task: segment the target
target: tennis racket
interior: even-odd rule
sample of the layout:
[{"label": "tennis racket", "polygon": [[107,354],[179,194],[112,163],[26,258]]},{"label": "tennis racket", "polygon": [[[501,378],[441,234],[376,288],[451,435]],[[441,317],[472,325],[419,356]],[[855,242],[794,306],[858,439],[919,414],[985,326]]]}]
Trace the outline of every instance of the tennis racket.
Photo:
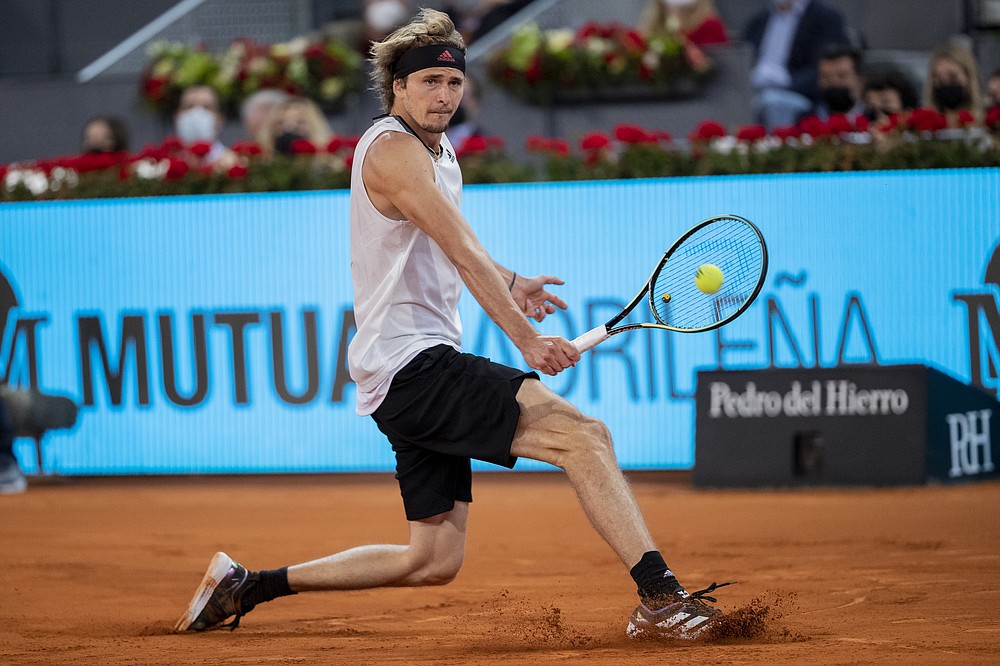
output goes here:
[{"label": "tennis racket", "polygon": [[[573,343],[581,353],[591,349],[613,335],[642,328],[661,329],[678,332],[701,332],[718,328],[738,317],[751,305],[763,286],[768,266],[768,254],[763,236],[753,223],[737,215],[723,215],[704,220],[683,234],[665,253],[640,291],[626,307],[613,318],[576,338]],[[646,295],[656,323],[621,323]]]}]

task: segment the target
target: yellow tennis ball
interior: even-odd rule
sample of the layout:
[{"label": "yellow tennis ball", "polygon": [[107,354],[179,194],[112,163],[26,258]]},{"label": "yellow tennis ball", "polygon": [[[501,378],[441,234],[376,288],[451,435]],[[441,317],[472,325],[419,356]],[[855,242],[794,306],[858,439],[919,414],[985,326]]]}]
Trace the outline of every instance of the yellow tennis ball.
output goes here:
[{"label": "yellow tennis ball", "polygon": [[708,294],[712,294],[719,290],[723,282],[724,277],[722,272],[716,265],[710,264],[703,264],[698,269],[695,276],[695,283],[698,289],[704,293]]}]

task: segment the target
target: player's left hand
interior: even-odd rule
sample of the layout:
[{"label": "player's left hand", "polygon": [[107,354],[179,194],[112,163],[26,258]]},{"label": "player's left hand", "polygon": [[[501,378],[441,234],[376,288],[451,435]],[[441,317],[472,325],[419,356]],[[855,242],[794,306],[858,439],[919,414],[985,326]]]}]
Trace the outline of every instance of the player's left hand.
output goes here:
[{"label": "player's left hand", "polygon": [[511,293],[515,302],[526,316],[540,322],[549,314],[554,313],[557,307],[563,310],[567,309],[567,304],[557,296],[546,289],[546,284],[563,285],[564,281],[556,277],[544,275],[539,275],[531,277],[517,275]]}]

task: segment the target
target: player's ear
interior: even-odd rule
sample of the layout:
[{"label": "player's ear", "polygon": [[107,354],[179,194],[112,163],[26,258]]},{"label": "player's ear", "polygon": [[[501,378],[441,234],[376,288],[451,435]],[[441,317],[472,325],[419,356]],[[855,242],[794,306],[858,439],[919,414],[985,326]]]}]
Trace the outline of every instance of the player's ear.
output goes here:
[{"label": "player's ear", "polygon": [[397,96],[402,91],[406,89],[406,80],[407,76],[402,78],[397,78],[393,80],[393,91]]}]

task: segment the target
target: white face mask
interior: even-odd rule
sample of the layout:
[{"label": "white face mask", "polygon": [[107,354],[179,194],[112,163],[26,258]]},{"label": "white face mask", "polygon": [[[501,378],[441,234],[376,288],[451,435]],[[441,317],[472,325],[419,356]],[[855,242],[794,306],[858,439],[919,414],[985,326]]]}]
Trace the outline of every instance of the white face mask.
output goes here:
[{"label": "white face mask", "polygon": [[377,0],[365,6],[364,15],[365,23],[373,30],[380,33],[387,33],[404,24],[410,16],[405,6],[395,0]]},{"label": "white face mask", "polygon": [[178,136],[183,143],[188,144],[200,141],[214,141],[216,137],[216,114],[202,107],[193,107],[178,115],[175,124],[175,128]]},{"label": "white face mask", "polygon": [[663,0],[665,5],[679,8],[683,8],[688,7],[694,4],[696,0]]}]

